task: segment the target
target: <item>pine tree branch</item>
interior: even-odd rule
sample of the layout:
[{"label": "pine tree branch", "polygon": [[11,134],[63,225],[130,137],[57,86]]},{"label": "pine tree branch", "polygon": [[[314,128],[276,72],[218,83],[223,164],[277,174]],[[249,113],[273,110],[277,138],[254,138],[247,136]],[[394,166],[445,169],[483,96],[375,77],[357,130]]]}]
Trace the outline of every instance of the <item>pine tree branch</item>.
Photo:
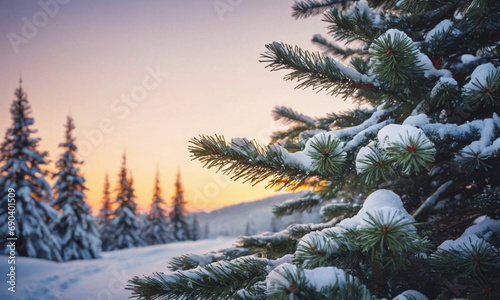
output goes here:
[{"label": "pine tree branch", "polygon": [[342,216],[345,217],[351,217],[356,213],[359,211],[360,207],[359,205],[354,205],[350,203],[330,203],[321,207],[320,213],[323,220],[331,220]]},{"label": "pine tree branch", "polygon": [[291,108],[283,106],[278,106],[273,109],[272,114],[275,121],[281,120],[284,124],[290,124],[297,123],[306,125],[310,126],[314,126],[316,120],[312,118],[302,114],[295,111]]},{"label": "pine tree branch", "polygon": [[343,128],[335,131],[335,135],[342,140],[346,140],[351,139],[358,134],[363,131],[369,128],[382,122],[394,109],[393,107],[388,108],[384,110],[383,106],[379,106],[374,108],[371,116],[365,120],[360,124],[355,126]]},{"label": "pine tree branch", "polygon": [[277,259],[288,254],[293,254],[296,250],[296,243],[305,235],[314,231],[318,231],[335,226],[338,221],[335,219],[325,223],[313,224],[293,224],[284,230],[274,233],[266,232],[258,235],[248,236],[240,236],[236,246],[250,250],[252,254],[271,259]]},{"label": "pine tree branch", "polygon": [[361,48],[357,49],[353,49],[348,47],[342,48],[336,44],[330,42],[320,34],[315,34],[312,39],[312,42],[320,47],[323,51],[323,55],[327,55],[340,56],[344,59],[354,55],[366,55],[369,53]]},{"label": "pine tree branch", "polygon": [[[268,279],[267,300],[274,300],[304,299],[325,300],[342,300],[346,299],[367,300],[373,299],[370,292],[357,278],[347,274],[342,270],[334,268],[318,270],[305,270],[291,264],[283,264],[272,271]],[[316,280],[311,282],[310,278],[322,278],[322,281]],[[325,281],[323,276],[327,276],[329,280]]]},{"label": "pine tree branch", "polygon": [[385,25],[380,20],[376,25],[374,22],[374,16],[371,10],[366,3],[357,2],[349,11],[344,11],[334,8],[324,14],[324,21],[331,24],[326,28],[330,30],[327,32],[334,37],[336,41],[346,41],[346,44],[356,41],[357,42],[364,45],[368,45],[382,32],[386,29]]},{"label": "pine tree branch", "polygon": [[280,143],[285,140],[287,140],[297,142],[300,135],[305,131],[306,131],[310,130],[311,126],[303,125],[298,125],[296,126],[290,127],[290,128],[284,131],[276,131],[272,133],[270,137],[271,139],[271,143]]},{"label": "pine tree branch", "polygon": [[325,11],[335,6],[341,5],[344,9],[353,1],[347,0],[296,0],[292,7],[293,11],[292,16],[297,19],[305,18],[323,13]]},{"label": "pine tree branch", "polygon": [[202,255],[192,254],[185,254],[179,257],[175,257],[171,259],[168,263],[167,267],[172,271],[187,270],[193,269],[199,266],[203,267],[204,266],[211,263],[224,260],[228,261],[239,257],[246,256],[250,254],[248,249],[244,248],[229,248],[214,252],[210,252]]},{"label": "pine tree branch", "polygon": [[142,278],[135,276],[131,279],[125,288],[126,289],[131,291],[132,295],[130,298],[135,298],[143,300],[155,300],[176,299],[175,296],[173,297],[167,294],[168,289],[169,291],[168,283],[162,275],[162,273],[154,273],[152,277],[146,276]]},{"label": "pine tree branch", "polygon": [[145,299],[214,299],[214,290],[218,299],[240,299],[240,292],[250,293],[256,296],[261,295],[265,292],[259,287],[257,283],[264,280],[268,272],[266,268],[269,262],[269,260],[252,257],[244,257],[229,261],[221,261],[213,263],[191,270],[174,272],[172,275],[165,275],[157,273],[152,277],[145,276],[144,278],[134,277],[125,288],[132,291],[132,298]]},{"label": "pine tree branch", "polygon": [[328,118],[319,120],[325,122],[322,120],[328,120],[329,127],[333,126],[339,128],[344,128],[356,126],[361,124],[365,121],[370,118],[374,111],[371,109],[362,108],[358,107],[358,108],[350,110],[338,112],[339,113],[333,113],[329,114]]},{"label": "pine tree branch", "polygon": [[322,200],[319,196],[313,193],[307,193],[306,195],[298,199],[289,200],[279,204],[273,206],[272,211],[275,217],[280,218],[287,215],[290,215],[296,212],[303,212],[307,211],[310,212],[312,208],[320,204]]},{"label": "pine tree branch", "polygon": [[417,218],[421,212],[430,207],[434,206],[438,200],[441,195],[442,194],[452,185],[453,181],[449,180],[440,186],[432,195],[428,197],[412,215],[415,218]]},{"label": "pine tree branch", "polygon": [[470,122],[460,125],[450,123],[444,124],[439,123],[433,124],[426,124],[420,127],[429,139],[436,144],[440,144],[453,141],[457,143],[455,144],[469,142],[480,137],[481,130],[484,126],[484,120],[475,120]]},{"label": "pine tree branch", "polygon": [[380,130],[387,125],[392,123],[395,121],[391,119],[387,120],[385,120],[381,122],[368,127],[368,128],[362,130],[352,137],[350,141],[346,144],[345,149],[347,151],[354,151],[360,148],[362,145],[367,143],[370,139],[374,139],[379,130]]},{"label": "pine tree branch", "polygon": [[215,137],[200,136],[191,140],[189,148],[192,158],[200,161],[208,168],[215,168],[225,174],[233,174],[231,179],[235,180],[242,179],[246,182],[250,182],[254,185],[262,181],[269,179],[268,187],[276,187],[279,189],[286,187],[293,189],[298,187],[304,183],[310,176],[319,175],[307,169],[301,164],[287,161],[284,155],[288,152],[283,148],[277,145],[263,147],[259,145],[254,141],[250,141],[243,139],[237,141],[233,140],[230,144],[227,144],[224,138],[216,135]]},{"label": "pine tree branch", "polygon": [[306,224],[293,224],[291,225],[286,229],[288,233],[292,238],[296,239],[300,239],[305,235],[314,231],[320,231],[324,229],[333,227],[341,220],[335,219],[333,219],[329,221],[324,223]]},{"label": "pine tree branch", "polygon": [[317,51],[313,53],[301,49],[297,46],[293,47],[282,43],[275,42],[266,46],[267,52],[261,55],[265,59],[260,61],[268,63],[267,67],[271,67],[271,71],[286,70],[292,70],[292,72],[285,76],[284,80],[296,80],[300,82],[297,88],[304,89],[309,87],[318,91],[325,90],[332,95],[343,95],[344,98],[355,96],[355,92],[361,88],[372,90],[375,92],[380,91],[373,84],[371,77],[364,75],[353,69],[345,66],[330,57],[321,56]]},{"label": "pine tree branch", "polygon": [[295,245],[297,239],[291,236],[288,230],[286,230],[276,233],[263,233],[259,235],[249,236],[240,236],[236,244],[239,247],[249,249],[252,254],[256,254],[262,257],[270,259],[276,259],[282,257],[287,254],[293,254],[295,250]]},{"label": "pine tree branch", "polygon": [[394,90],[397,86],[404,85],[408,86],[407,89],[415,90],[422,87],[416,85],[420,83],[424,76],[425,67],[422,63],[419,56],[420,52],[412,40],[405,34],[400,31],[387,31],[373,42],[370,48],[370,53],[373,57],[375,62],[373,67],[373,71],[378,79],[387,84],[390,90]]}]

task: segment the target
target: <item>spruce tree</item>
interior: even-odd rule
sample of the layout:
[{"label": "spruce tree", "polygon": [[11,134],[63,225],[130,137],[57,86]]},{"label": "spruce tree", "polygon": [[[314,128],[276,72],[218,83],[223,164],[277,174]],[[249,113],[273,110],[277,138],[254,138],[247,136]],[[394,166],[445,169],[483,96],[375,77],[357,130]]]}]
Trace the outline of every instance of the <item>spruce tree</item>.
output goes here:
[{"label": "spruce tree", "polygon": [[153,192],[153,198],[148,218],[146,222],[145,233],[145,239],[147,243],[151,245],[162,244],[168,243],[174,240],[171,230],[166,209],[165,208],[165,202],[161,195],[161,191],[159,179],[159,172],[157,171],[155,179],[155,184]]},{"label": "spruce tree", "polygon": [[144,299],[175,299],[179,298],[214,299],[439,299],[465,298],[472,299],[500,299],[500,214],[500,159],[500,67],[500,2],[495,0],[462,1],[400,0],[336,1],[296,0],[293,6],[293,16],[299,19],[322,14],[330,36],[314,35],[313,42],[322,48],[323,53],[306,51],[298,47],[276,42],[268,44],[261,60],[272,69],[288,71],[285,80],[298,81],[298,88],[311,88],[364,105],[351,111],[330,113],[324,117],[313,119],[285,107],[276,108],[273,115],[289,124],[290,129],[272,134],[272,144],[263,146],[254,141],[238,138],[227,142],[223,136],[200,136],[191,141],[190,150],[192,157],[206,166],[251,183],[266,181],[270,187],[292,189],[309,187],[310,191],[303,198],[278,205],[272,210],[277,217],[320,206],[325,223],[292,225],[280,233],[240,237],[236,248],[208,254],[201,259],[191,255],[173,259],[169,267],[175,273],[131,279],[129,287],[135,296]]},{"label": "spruce tree", "polygon": [[[41,139],[31,136],[38,131],[32,128],[34,120],[31,116],[31,107],[21,85],[15,91],[15,98],[11,105],[10,111],[13,123],[11,127],[7,129],[5,139],[0,149],[0,219],[2,231],[5,236],[0,241],[0,252],[8,255],[13,242],[18,255],[41,258],[57,261],[61,261],[60,251],[61,247],[59,240],[51,231],[49,225],[52,220],[56,219],[58,214],[50,205],[53,197],[49,183],[45,179],[46,172],[42,168],[47,164],[46,157],[49,153],[38,151],[38,144]],[[7,240],[7,238],[14,238],[17,240]]]},{"label": "spruce tree", "polygon": [[186,203],[184,199],[184,192],[181,180],[180,170],[177,175],[176,181],[174,185],[175,187],[175,194],[172,199],[173,201],[172,205],[172,209],[170,213],[170,220],[175,240],[179,241],[183,241],[191,239],[190,234],[190,230],[189,225],[186,219],[187,210],[186,209]]},{"label": "spruce tree", "polygon": [[102,243],[102,250],[107,251],[105,250],[110,249],[114,236],[114,228],[110,224],[114,211],[113,206],[111,199],[110,187],[108,174],[106,173],[104,186],[103,193],[102,207],[99,214],[99,221],[98,228]]},{"label": "spruce tree", "polygon": [[64,142],[58,145],[65,150],[56,164],[58,172],[53,175],[56,180],[53,188],[55,200],[53,205],[60,213],[57,219],[53,221],[52,227],[54,231],[61,239],[61,253],[64,261],[83,259],[91,259],[100,257],[101,247],[101,242],[98,230],[94,220],[91,215],[89,207],[85,200],[85,180],[81,174],[78,166],[84,163],[76,159],[77,149],[75,143],[75,139],[72,133],[75,127],[73,119],[68,116],[65,126],[66,129]]},{"label": "spruce tree", "polygon": [[103,243],[103,251],[109,251],[128,248],[145,246],[146,244],[143,238],[141,223],[138,218],[136,208],[135,195],[133,185],[133,178],[127,176],[126,157],[124,153],[122,162],[122,166],[118,175],[119,179],[117,188],[115,189],[116,193],[116,198],[114,202],[117,206],[107,222],[103,223],[101,228]]},{"label": "spruce tree", "polygon": [[102,207],[99,212],[99,223],[106,222],[104,221],[108,220],[113,211],[112,206],[110,190],[110,186],[108,173],[106,173],[105,177],[105,181],[103,190]]}]

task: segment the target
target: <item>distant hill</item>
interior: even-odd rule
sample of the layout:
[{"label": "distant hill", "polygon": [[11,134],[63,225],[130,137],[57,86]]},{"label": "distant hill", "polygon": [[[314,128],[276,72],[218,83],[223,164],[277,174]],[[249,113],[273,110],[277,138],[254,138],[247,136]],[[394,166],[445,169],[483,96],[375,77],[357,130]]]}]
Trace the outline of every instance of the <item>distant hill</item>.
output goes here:
[{"label": "distant hill", "polygon": [[272,209],[273,205],[292,199],[296,199],[302,196],[305,192],[291,193],[274,196],[254,201],[237,204],[212,211],[208,213],[202,212],[196,214],[199,222],[199,236],[203,238],[207,237],[207,232],[209,238],[220,236],[229,236],[250,235],[260,233],[266,231],[274,231],[273,228],[277,231],[284,229],[290,224],[319,222],[319,208],[314,209],[309,213],[295,214],[278,219],[273,219]]}]

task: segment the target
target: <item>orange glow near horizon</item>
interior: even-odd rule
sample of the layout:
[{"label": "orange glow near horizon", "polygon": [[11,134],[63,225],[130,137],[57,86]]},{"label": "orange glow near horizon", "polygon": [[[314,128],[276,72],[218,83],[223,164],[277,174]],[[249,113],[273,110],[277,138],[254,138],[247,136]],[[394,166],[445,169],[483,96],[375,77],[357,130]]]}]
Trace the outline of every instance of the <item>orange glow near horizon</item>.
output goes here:
[{"label": "orange glow near horizon", "polygon": [[[265,44],[277,40],[314,51],[318,50],[310,41],[314,33],[326,33],[325,24],[318,18],[295,20],[290,16],[292,1],[243,1],[232,9],[221,14],[211,1],[122,1],[118,4],[93,0],[60,4],[46,20],[33,20],[45,11],[38,2],[4,1],[0,5],[0,131],[11,126],[9,107],[21,72],[35,122],[33,127],[39,131],[33,137],[41,137],[39,151],[49,151],[50,169],[61,153],[57,145],[63,140],[65,117],[70,114],[74,119],[76,128],[74,133],[80,156],[85,162],[81,170],[87,182],[87,199],[96,214],[101,207],[105,173],[109,174],[111,192],[115,188],[123,151],[127,153],[127,169],[133,174],[139,210],[148,211],[152,199],[155,173],[158,167],[163,197],[170,205],[176,173],[180,170],[189,211],[208,210],[276,194],[263,183],[254,186],[232,181],[229,177],[204,168],[200,162],[191,160],[188,150],[189,140],[200,135],[222,134],[229,140],[234,137],[247,137],[266,145],[270,134],[282,125],[272,121],[271,112],[274,106],[288,106],[305,114],[318,117],[330,112],[348,109],[351,104],[327,95],[309,90],[295,90],[296,82],[283,82],[284,72],[271,72],[259,60],[259,55],[265,51]],[[12,40],[17,35],[25,40]]]}]

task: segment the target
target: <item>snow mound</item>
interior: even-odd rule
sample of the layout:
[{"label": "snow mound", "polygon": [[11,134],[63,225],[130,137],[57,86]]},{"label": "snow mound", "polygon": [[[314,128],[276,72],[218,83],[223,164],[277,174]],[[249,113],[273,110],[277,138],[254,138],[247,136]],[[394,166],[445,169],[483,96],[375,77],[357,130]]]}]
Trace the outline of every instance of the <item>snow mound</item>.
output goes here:
[{"label": "snow mound", "polygon": [[461,62],[464,64],[468,64],[473,62],[481,58],[480,56],[476,56],[469,54],[463,54],[461,57]]},{"label": "snow mound", "polygon": [[453,22],[447,19],[445,19],[436,25],[432,30],[427,33],[425,40],[425,42],[430,42],[434,36],[438,33],[442,33],[447,31],[453,26]]},{"label": "snow mound", "polygon": [[[341,269],[334,267],[320,267],[310,270],[303,270],[308,285],[318,291],[320,291],[323,287],[332,286],[337,283],[341,286],[345,284],[346,273]],[[268,294],[277,291],[281,287],[288,287],[295,283],[287,280],[288,274],[297,274],[299,271],[297,267],[289,263],[284,263],[273,270],[266,278]]]},{"label": "snow mound", "polygon": [[480,86],[484,86],[486,84],[486,80],[489,75],[498,71],[492,63],[486,63],[481,65],[480,65],[472,72],[470,82],[463,86],[463,91],[466,92],[471,92],[475,90],[480,90]]},{"label": "snow mound", "polygon": [[414,290],[407,290],[394,298],[391,300],[406,300],[410,299],[417,300],[428,300],[428,298],[419,292]]},{"label": "snow mound", "polygon": [[[389,221],[394,215],[396,216],[395,220],[399,220],[404,219],[405,222],[415,222],[414,218],[406,211],[399,196],[393,192],[385,189],[381,189],[374,192],[368,196],[359,212],[354,217],[343,220],[337,225],[344,228],[355,228],[359,229],[367,226],[370,224],[365,220],[369,220],[369,214],[373,216],[378,213],[382,214],[385,221]],[[415,231],[415,227],[412,225],[407,225],[407,230]]]},{"label": "snow mound", "polygon": [[404,137],[412,137],[416,139],[421,135],[425,135],[422,130],[413,126],[409,125],[389,124],[383,128],[379,131],[377,137],[381,146],[385,148],[393,143],[399,143],[404,144]]},{"label": "snow mound", "polygon": [[335,267],[320,267],[310,270],[304,270],[305,276],[309,279],[310,283],[316,290],[316,291],[320,291],[323,287],[335,285],[337,283],[340,285],[345,285],[345,279],[346,275],[344,271]]},{"label": "snow mound", "polygon": [[458,86],[458,85],[457,81],[453,78],[449,77],[440,77],[438,81],[435,85],[431,91],[430,97],[433,98],[435,98],[438,92],[443,86],[443,85],[447,85]]},{"label": "snow mound", "polygon": [[500,234],[500,220],[495,220],[488,218],[484,218],[480,222],[468,228],[464,232],[460,237],[455,240],[447,240],[442,243],[438,248],[446,251],[459,250],[463,247],[468,247],[472,245],[475,245],[483,241],[488,245],[490,244],[486,241],[495,234]]},{"label": "snow mound", "polygon": [[[430,121],[429,117],[425,114],[421,114],[414,116],[410,116],[405,119],[403,123],[403,125],[408,125],[417,127],[421,127],[422,126],[430,123]],[[443,79],[445,78],[440,78]]]}]

